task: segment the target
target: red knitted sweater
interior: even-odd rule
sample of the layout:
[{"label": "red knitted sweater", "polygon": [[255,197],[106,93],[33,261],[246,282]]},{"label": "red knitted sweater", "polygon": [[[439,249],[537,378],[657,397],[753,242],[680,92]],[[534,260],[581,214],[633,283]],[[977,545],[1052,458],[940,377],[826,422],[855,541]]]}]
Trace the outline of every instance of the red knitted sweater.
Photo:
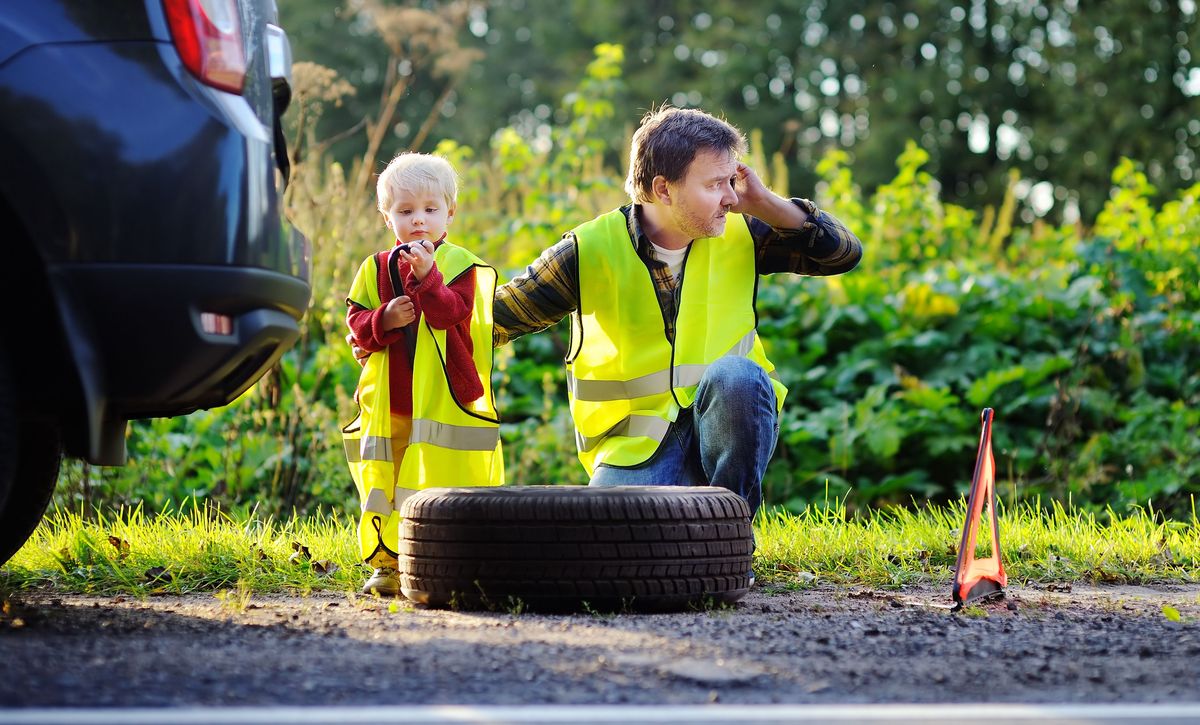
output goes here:
[{"label": "red knitted sweater", "polygon": [[[473,349],[470,327],[475,291],[475,271],[472,267],[447,285],[436,263],[424,280],[417,282],[407,261],[397,257],[400,278],[405,292],[412,300],[417,318],[411,325],[417,325],[422,315],[432,328],[446,331],[446,372],[452,393],[459,403],[464,405],[481,397],[484,392],[472,357]],[[377,282],[381,303],[379,308],[369,309],[348,300],[347,321],[355,344],[367,352],[376,352],[387,348],[389,353],[389,388],[392,413],[412,416],[413,367],[403,328],[383,331],[381,320],[384,307],[395,295],[386,266],[389,251],[376,254],[378,271]],[[420,384],[444,384],[439,380],[424,380]]]}]

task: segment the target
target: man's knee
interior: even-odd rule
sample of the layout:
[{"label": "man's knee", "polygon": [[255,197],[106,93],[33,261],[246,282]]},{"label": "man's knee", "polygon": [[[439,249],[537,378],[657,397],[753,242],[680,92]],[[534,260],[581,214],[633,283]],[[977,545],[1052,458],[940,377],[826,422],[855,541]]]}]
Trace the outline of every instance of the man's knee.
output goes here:
[{"label": "man's knee", "polygon": [[700,387],[718,390],[722,393],[739,393],[757,390],[771,390],[771,384],[766,371],[756,363],[746,358],[734,356],[721,357],[709,366],[701,380]]}]

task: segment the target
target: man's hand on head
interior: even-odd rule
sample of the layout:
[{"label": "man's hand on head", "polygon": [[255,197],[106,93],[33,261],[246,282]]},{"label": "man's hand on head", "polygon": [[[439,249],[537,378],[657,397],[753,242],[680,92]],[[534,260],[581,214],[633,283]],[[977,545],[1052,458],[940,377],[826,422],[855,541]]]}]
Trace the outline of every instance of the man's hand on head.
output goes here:
[{"label": "man's hand on head", "polygon": [[738,201],[730,211],[753,215],[754,210],[760,206],[766,197],[774,195],[765,186],[755,171],[749,166],[742,162],[738,162],[734,177],[734,190],[738,197]]},{"label": "man's hand on head", "polygon": [[797,205],[773,192],[765,186],[755,171],[745,163],[739,161],[734,176],[734,190],[738,197],[738,203],[732,207],[731,211],[755,217],[777,228],[798,229],[807,221],[807,213]]}]

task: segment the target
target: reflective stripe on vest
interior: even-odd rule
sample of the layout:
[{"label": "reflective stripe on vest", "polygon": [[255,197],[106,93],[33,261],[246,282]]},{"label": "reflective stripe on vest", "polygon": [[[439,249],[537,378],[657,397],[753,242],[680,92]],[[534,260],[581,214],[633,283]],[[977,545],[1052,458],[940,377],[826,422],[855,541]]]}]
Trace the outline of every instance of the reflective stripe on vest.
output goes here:
[{"label": "reflective stripe on vest", "polygon": [[403,501],[416,494],[419,490],[394,486],[392,500],[388,500],[387,493],[382,489],[373,489],[369,491],[367,497],[361,502],[361,509],[362,513],[378,514],[387,518],[393,511],[400,512]]},{"label": "reflective stripe on vest", "polygon": [[413,419],[412,424],[412,431],[409,444],[430,443],[445,448],[463,451],[492,451],[498,444],[500,439],[498,427],[474,427],[453,425],[427,419]]},{"label": "reflective stripe on vest", "polygon": [[670,422],[654,416],[638,415],[632,415],[623,419],[607,431],[598,436],[588,437],[576,430],[576,441],[579,451],[590,452],[606,438],[613,436],[638,437],[644,437],[660,440],[668,433]]},{"label": "reflective stripe on vest", "polygon": [[779,410],[787,390],[779,383],[755,330],[754,300],[756,279],[754,242],[744,217],[728,213],[723,236],[693,240],[684,261],[674,342],[666,339],[654,280],[631,242],[626,215],[618,209],[574,229],[579,265],[579,310],[572,318],[572,337],[568,361],[568,389],[580,460],[591,475],[596,465],[636,466],[654,454],[681,409],[691,407],[697,387],[712,363],[729,354],[746,358],[758,364],[771,378]]},{"label": "reflective stripe on vest", "polygon": [[364,436],[358,441],[348,438],[344,439],[345,452],[349,463],[355,463],[363,461],[393,461],[392,442],[390,438],[377,436]]},{"label": "reflective stripe on vest", "polygon": [[[500,441],[499,427],[485,427],[458,426],[427,419],[412,420],[412,430],[409,440],[409,444],[430,443],[445,448],[466,451],[493,450]],[[348,462],[353,463],[369,460],[380,461],[393,461],[392,439],[378,436],[364,436],[356,446],[351,439],[344,439],[345,450]]]},{"label": "reflective stripe on vest", "polygon": [[[569,371],[567,375],[568,390],[576,399],[586,401],[606,401],[636,399],[669,392],[671,388],[671,369],[664,369],[629,381],[593,380],[578,380]],[[675,366],[675,387],[697,386],[711,364],[686,364]],[[724,355],[727,356],[747,357],[753,349],[755,334],[752,330]]]}]

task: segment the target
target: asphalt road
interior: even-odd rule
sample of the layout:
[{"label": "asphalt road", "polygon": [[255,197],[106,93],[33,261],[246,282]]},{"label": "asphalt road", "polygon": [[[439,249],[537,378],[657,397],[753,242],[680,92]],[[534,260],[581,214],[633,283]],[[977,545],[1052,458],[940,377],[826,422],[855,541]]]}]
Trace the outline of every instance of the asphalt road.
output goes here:
[{"label": "asphalt road", "polygon": [[[438,611],[342,593],[252,598],[244,607],[206,594],[148,599],[27,594],[12,596],[0,622],[0,723],[15,722],[431,722],[1020,722],[1049,717],[1065,722],[1178,722],[1180,718],[1199,720],[1200,644],[1199,587],[1079,588],[1069,592],[1012,586],[1006,599],[952,615],[944,588],[900,592],[829,588],[791,592],[759,586],[735,608],[670,614],[546,614]],[[77,719],[98,707],[110,720],[61,720],[60,707]],[[122,708],[136,708],[150,719],[139,720]],[[1003,708],[968,712],[965,705]]]}]

